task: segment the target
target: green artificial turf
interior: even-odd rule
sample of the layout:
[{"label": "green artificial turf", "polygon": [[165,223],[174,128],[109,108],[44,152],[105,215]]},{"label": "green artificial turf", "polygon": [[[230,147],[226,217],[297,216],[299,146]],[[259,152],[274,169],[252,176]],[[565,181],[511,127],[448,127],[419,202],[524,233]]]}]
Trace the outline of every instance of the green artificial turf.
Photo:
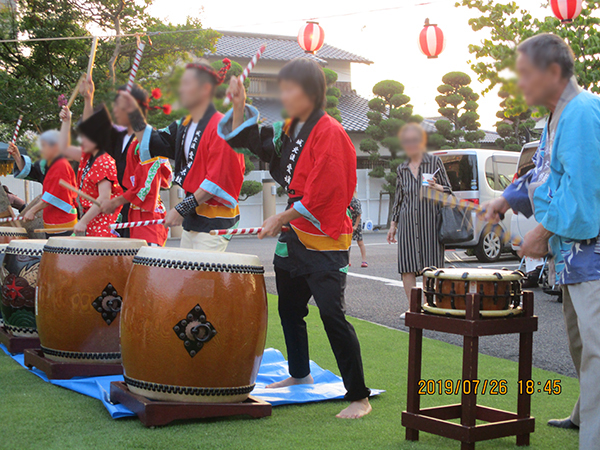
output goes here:
[{"label": "green artificial turf", "polygon": [[[161,428],[147,429],[135,418],[112,420],[100,401],[48,384],[24,369],[0,351],[0,449],[200,449],[204,450],[225,449],[420,449],[459,449],[459,443],[422,432],[419,443],[404,441],[404,429],[401,424],[401,413],[406,403],[406,370],[408,337],[405,333],[352,318],[361,342],[367,382],[370,386],[388,390],[383,395],[372,399],[373,412],[362,420],[353,421],[336,419],[335,415],[346,403],[337,401],[274,408],[272,417],[256,420],[241,418],[180,422]],[[532,412],[536,419],[536,431],[531,438],[531,449],[577,449],[578,436],[574,431],[552,429],[546,425],[547,419],[567,416],[578,395],[577,380],[534,368],[534,380],[561,379],[562,393],[557,396],[537,393],[533,395]],[[433,340],[425,340],[424,345],[423,379],[456,379],[460,377],[462,352],[459,347]],[[479,396],[479,403],[512,411],[516,411],[517,365],[509,361],[481,355],[479,361],[480,379],[508,379],[508,395]],[[312,308],[308,320],[312,359],[323,367],[338,373],[336,365],[316,310]],[[270,319],[267,346],[286,351],[277,315],[276,298],[270,295]],[[515,437],[477,443],[477,449],[516,449]],[[457,397],[442,395],[422,398],[422,406],[428,406],[457,402]]]}]

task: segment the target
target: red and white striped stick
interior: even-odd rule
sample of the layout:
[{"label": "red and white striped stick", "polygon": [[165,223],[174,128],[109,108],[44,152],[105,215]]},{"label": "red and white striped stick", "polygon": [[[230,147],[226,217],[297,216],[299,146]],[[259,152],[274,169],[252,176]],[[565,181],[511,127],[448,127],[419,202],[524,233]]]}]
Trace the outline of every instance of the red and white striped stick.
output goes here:
[{"label": "red and white striped stick", "polygon": [[132,88],[133,88],[136,76],[140,63],[145,46],[145,44],[140,40],[137,50],[126,88],[127,93],[131,93]]},{"label": "red and white striped stick", "polygon": [[[210,235],[216,236],[225,235],[254,235],[258,234],[262,231],[263,227],[256,227],[252,228],[243,228],[221,229],[210,230]],[[281,230],[283,232],[289,231],[289,227],[283,226]]]},{"label": "red and white striped stick", "polygon": [[14,222],[16,221],[23,220],[23,217],[21,216],[16,216],[18,217],[14,217],[4,218],[0,219],[0,223]]},{"label": "red and white striped stick", "polygon": [[18,120],[16,126],[11,143],[14,144],[15,144],[18,136],[20,127],[22,123],[23,115],[20,115]]},{"label": "red and white striped stick", "polygon": [[[265,50],[266,46],[263,44],[259,49],[255,56],[252,58],[244,70],[239,79],[239,80],[242,85],[262,55]],[[228,94],[223,103],[224,106],[227,106],[232,100],[231,94]]]},{"label": "red and white striped stick", "polygon": [[119,229],[139,227],[164,224],[165,219],[158,219],[154,220],[150,220],[134,222],[127,222],[123,223],[111,224],[110,227],[112,230]]}]

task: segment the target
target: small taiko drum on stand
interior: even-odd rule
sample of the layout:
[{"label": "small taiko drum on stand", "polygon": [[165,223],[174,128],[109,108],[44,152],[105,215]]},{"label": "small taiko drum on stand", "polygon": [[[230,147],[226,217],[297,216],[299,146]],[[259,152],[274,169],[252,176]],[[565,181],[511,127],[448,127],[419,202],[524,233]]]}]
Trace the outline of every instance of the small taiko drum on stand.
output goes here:
[{"label": "small taiko drum on stand", "polygon": [[26,228],[16,227],[0,227],[0,244],[6,244],[14,240],[19,239],[21,240],[28,239],[28,234]]},{"label": "small taiko drum on stand", "polygon": [[24,240],[18,239],[10,242],[5,249],[2,265],[3,276],[1,309],[5,330],[14,337],[38,338],[36,326],[35,313],[36,289],[38,282],[38,276],[41,257],[46,240]]},{"label": "small taiko drum on stand", "polygon": [[423,289],[426,301],[423,307],[428,312],[445,315],[465,316],[466,297],[470,292],[479,294],[481,315],[493,317],[509,316],[521,313],[520,305],[522,297],[521,284],[524,273],[517,271],[476,268],[446,268],[442,269],[428,268],[423,271]]},{"label": "small taiko drum on stand", "polygon": [[45,247],[40,268],[40,279],[37,306],[37,321],[43,355],[52,361],[92,364],[113,364],[121,359],[119,344],[119,323],[122,300],[133,259],[141,247],[146,246],[146,242],[142,240],[107,238],[77,237],[51,237]]},{"label": "small taiko drum on stand", "polygon": [[121,344],[125,381],[130,392],[150,399],[174,402],[226,403],[243,402],[253,389],[264,350],[267,322],[267,301],[263,267],[256,256],[227,253],[202,252],[190,250],[145,247],[136,255],[124,298],[121,322]]}]

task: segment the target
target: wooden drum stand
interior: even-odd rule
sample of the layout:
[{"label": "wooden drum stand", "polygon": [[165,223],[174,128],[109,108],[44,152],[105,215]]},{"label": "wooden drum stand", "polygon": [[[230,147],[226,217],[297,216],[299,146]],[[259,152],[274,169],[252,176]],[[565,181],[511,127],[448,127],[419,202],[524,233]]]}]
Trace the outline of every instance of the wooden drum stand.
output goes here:
[{"label": "wooden drum stand", "polygon": [[[530,435],[534,430],[536,420],[530,416],[531,396],[525,393],[518,395],[517,413],[514,413],[478,405],[476,393],[472,390],[469,394],[462,392],[461,404],[457,404],[427,408],[420,408],[419,382],[421,378],[423,329],[456,334],[464,336],[462,381],[478,379],[478,351],[479,337],[494,335],[520,333],[518,368],[518,378],[523,381],[532,379],[532,358],[533,332],[537,330],[538,317],[533,315],[533,292],[523,292],[523,313],[517,317],[499,318],[479,318],[479,294],[468,294],[466,304],[466,318],[441,316],[424,313],[421,306],[422,292],[421,288],[413,288],[410,301],[410,310],[406,314],[405,323],[409,330],[409,352],[407,390],[407,410],[402,413],[402,424],[406,429],[406,440],[417,441],[422,431],[461,441],[461,450],[475,450],[475,442],[509,436],[516,436],[516,443],[520,446],[529,445]],[[460,423],[454,423],[449,420],[460,418]],[[488,423],[476,425],[477,419]]]}]

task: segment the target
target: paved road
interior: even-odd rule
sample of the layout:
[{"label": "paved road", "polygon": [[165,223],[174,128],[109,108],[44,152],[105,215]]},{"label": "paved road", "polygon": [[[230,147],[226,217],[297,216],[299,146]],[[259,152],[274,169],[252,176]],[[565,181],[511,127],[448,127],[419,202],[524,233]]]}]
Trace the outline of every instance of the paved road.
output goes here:
[{"label": "paved road", "polygon": [[[376,234],[365,234],[369,264],[368,268],[360,268],[360,254],[355,244],[352,249],[351,258],[352,266],[349,273],[347,292],[347,311],[349,315],[383,325],[407,331],[400,316],[409,306],[397,272],[397,246],[385,243],[385,233]],[[562,305],[557,302],[555,297],[544,294],[541,290],[535,289],[535,312],[539,317],[539,331],[534,334],[534,366],[571,376],[575,376],[574,368],[569,355],[562,313]],[[266,280],[268,292],[276,293],[274,275],[271,263],[275,245],[275,239],[267,239],[260,241],[254,237],[233,237],[228,251],[258,255],[266,268]],[[480,342],[480,352],[487,354],[516,361],[518,353],[518,335],[484,337]],[[498,264],[483,264],[459,251],[446,251],[446,257],[450,264],[460,267],[473,267],[518,268],[518,261],[513,256],[505,256]],[[426,337],[438,339],[460,346],[462,341],[456,336],[432,332],[425,332]]]}]

